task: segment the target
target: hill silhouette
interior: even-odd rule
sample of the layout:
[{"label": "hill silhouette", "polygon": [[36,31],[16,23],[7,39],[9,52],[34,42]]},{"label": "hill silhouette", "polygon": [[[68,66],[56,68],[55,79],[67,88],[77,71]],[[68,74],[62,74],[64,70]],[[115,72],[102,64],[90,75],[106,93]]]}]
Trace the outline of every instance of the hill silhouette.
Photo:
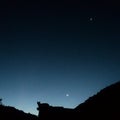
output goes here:
[{"label": "hill silhouette", "polygon": [[74,110],[78,111],[80,116],[78,117],[80,118],[84,118],[84,119],[89,117],[91,119],[101,119],[116,120],[120,120],[120,82],[118,82],[116,83],[111,85],[105,88],[99,92],[95,95],[91,97],[83,103],[77,106]]},{"label": "hill silhouette", "polygon": [[104,119],[111,120],[120,120],[120,82],[118,82],[116,83],[111,85],[103,89],[95,95],[86,100],[85,102],[79,105],[75,108],[74,109],[70,109],[62,107],[56,106],[51,106],[47,103],[45,103],[37,102],[38,106],[37,111],[38,109],[39,113],[38,116],[33,115],[28,113],[26,113],[13,107],[8,106],[0,105],[0,120],[38,120],[55,120],[60,119],[60,120],[64,119],[83,120],[106,120]]},{"label": "hill silhouette", "polygon": [[29,113],[26,113],[13,107],[9,106],[0,105],[0,120],[37,120],[37,116],[33,115]]}]

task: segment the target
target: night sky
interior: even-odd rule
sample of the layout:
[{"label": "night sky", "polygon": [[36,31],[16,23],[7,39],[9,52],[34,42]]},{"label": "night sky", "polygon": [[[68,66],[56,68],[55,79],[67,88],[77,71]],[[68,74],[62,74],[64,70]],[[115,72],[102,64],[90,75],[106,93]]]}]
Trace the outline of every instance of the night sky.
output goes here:
[{"label": "night sky", "polygon": [[36,109],[37,105],[37,101],[46,102],[51,105],[72,108],[85,101],[89,96],[96,94],[100,90],[107,86],[120,80],[120,5],[114,0],[112,2],[103,0],[99,1],[88,0],[78,1],[77,0],[71,1],[68,0],[52,2],[47,1],[43,2],[25,2],[21,1],[17,2],[15,1],[6,1],[0,5],[0,98],[3,98],[3,104],[13,106],[26,112],[37,114],[37,110]]}]

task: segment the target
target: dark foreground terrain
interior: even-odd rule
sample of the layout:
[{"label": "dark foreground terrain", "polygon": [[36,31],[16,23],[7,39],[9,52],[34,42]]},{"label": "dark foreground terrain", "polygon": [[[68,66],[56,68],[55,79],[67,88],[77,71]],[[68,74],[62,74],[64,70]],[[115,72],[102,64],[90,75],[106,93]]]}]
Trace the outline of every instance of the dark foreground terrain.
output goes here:
[{"label": "dark foreground terrain", "polygon": [[37,116],[33,115],[28,113],[28,114],[13,107],[8,106],[0,105],[0,120],[37,120]]},{"label": "dark foreground terrain", "polygon": [[74,109],[77,111],[79,111],[80,114],[78,115],[80,119],[81,117],[85,119],[88,118],[96,120],[98,119],[103,120],[120,120],[120,82],[117,83],[107,87],[92,97],[91,97],[82,104],[81,104]]},{"label": "dark foreground terrain", "polygon": [[64,119],[83,120],[88,120],[86,119],[93,120],[120,120],[120,82],[119,82],[105,88],[99,92],[95,95],[91,97],[83,103],[79,105],[75,108],[73,109],[69,109],[61,107],[53,107],[46,103],[42,103],[38,102],[38,107],[37,109],[39,113],[39,115],[37,116],[30,114],[25,113],[12,107],[1,105],[0,106],[0,120],[56,120],[60,119],[64,120]]}]

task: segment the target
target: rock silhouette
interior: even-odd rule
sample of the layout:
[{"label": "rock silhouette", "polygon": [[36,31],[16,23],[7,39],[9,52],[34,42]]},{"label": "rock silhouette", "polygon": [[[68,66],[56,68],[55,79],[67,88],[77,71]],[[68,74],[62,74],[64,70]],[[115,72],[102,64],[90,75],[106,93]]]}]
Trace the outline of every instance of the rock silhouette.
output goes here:
[{"label": "rock silhouette", "polygon": [[7,119],[14,120],[55,120],[59,119],[61,120],[65,119],[80,120],[106,120],[120,120],[120,82],[119,82],[105,88],[99,92],[95,95],[86,100],[85,102],[79,105],[75,108],[74,109],[70,109],[62,107],[57,106],[57,107],[52,106],[46,103],[37,102],[38,106],[37,110],[38,110],[39,113],[38,116],[32,115],[33,114],[28,114],[9,106],[0,105],[0,120],[9,120]]},{"label": "rock silhouette", "polygon": [[41,120],[46,120],[50,119],[54,120],[58,119],[59,116],[59,119],[64,119],[70,117],[70,115],[72,115],[74,111],[72,110],[74,109],[70,109],[61,107],[55,107],[48,105],[50,104],[37,102],[38,106],[37,111],[38,109],[39,113],[38,118]]}]

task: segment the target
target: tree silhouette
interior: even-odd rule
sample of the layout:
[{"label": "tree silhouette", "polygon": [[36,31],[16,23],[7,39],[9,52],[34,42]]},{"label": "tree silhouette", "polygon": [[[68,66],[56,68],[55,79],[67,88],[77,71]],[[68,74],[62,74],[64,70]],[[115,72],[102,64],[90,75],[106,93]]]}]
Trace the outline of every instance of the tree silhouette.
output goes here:
[{"label": "tree silhouette", "polygon": [[2,98],[0,98],[0,105],[2,105]]}]

